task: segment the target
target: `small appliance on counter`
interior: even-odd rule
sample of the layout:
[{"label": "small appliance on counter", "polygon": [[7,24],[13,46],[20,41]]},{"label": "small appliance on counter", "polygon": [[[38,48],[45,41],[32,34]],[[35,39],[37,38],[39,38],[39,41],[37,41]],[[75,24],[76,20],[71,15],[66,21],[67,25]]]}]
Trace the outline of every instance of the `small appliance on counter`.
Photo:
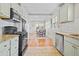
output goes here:
[{"label": "small appliance on counter", "polygon": [[13,26],[4,26],[3,29],[3,34],[16,34],[17,32],[17,28]]}]

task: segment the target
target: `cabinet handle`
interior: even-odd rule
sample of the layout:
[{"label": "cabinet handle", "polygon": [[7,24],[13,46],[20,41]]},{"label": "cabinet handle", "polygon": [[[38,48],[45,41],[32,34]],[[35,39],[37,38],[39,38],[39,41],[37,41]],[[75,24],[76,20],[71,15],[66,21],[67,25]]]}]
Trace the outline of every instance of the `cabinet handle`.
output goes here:
[{"label": "cabinet handle", "polygon": [[4,45],[4,47],[7,47],[7,45]]}]

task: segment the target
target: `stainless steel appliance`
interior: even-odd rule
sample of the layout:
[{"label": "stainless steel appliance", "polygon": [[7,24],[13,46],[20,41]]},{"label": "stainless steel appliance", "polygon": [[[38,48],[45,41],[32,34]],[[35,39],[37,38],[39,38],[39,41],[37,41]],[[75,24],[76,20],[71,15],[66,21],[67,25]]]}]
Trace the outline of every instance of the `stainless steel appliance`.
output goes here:
[{"label": "stainless steel appliance", "polygon": [[19,36],[20,34],[19,39],[19,56],[22,56],[24,53],[28,45],[27,42],[27,32],[20,32]]},{"label": "stainless steel appliance", "polygon": [[64,36],[58,33],[56,33],[55,40],[55,46],[59,52],[63,55],[64,55]]},{"label": "stainless steel appliance", "polygon": [[19,44],[20,42],[19,47],[19,56],[22,56],[24,53],[28,45],[27,42],[28,38],[27,40],[28,34],[28,33],[25,28],[25,25],[26,21],[22,18],[19,19],[22,20],[22,32],[20,33],[19,40]]}]

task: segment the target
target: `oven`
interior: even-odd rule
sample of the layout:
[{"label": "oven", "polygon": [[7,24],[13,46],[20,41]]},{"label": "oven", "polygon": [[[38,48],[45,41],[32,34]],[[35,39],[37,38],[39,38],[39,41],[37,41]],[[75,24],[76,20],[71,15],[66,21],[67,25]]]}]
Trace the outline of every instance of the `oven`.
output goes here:
[{"label": "oven", "polygon": [[19,56],[22,56],[24,53],[28,45],[27,42],[27,32],[21,32],[19,38]]}]

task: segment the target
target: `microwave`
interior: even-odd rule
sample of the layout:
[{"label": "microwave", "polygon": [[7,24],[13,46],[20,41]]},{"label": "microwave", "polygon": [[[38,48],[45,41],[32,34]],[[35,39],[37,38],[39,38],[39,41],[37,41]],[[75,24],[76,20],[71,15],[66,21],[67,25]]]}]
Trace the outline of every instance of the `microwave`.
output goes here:
[{"label": "microwave", "polygon": [[20,22],[20,16],[17,11],[12,8],[10,8],[10,19],[15,22]]}]

